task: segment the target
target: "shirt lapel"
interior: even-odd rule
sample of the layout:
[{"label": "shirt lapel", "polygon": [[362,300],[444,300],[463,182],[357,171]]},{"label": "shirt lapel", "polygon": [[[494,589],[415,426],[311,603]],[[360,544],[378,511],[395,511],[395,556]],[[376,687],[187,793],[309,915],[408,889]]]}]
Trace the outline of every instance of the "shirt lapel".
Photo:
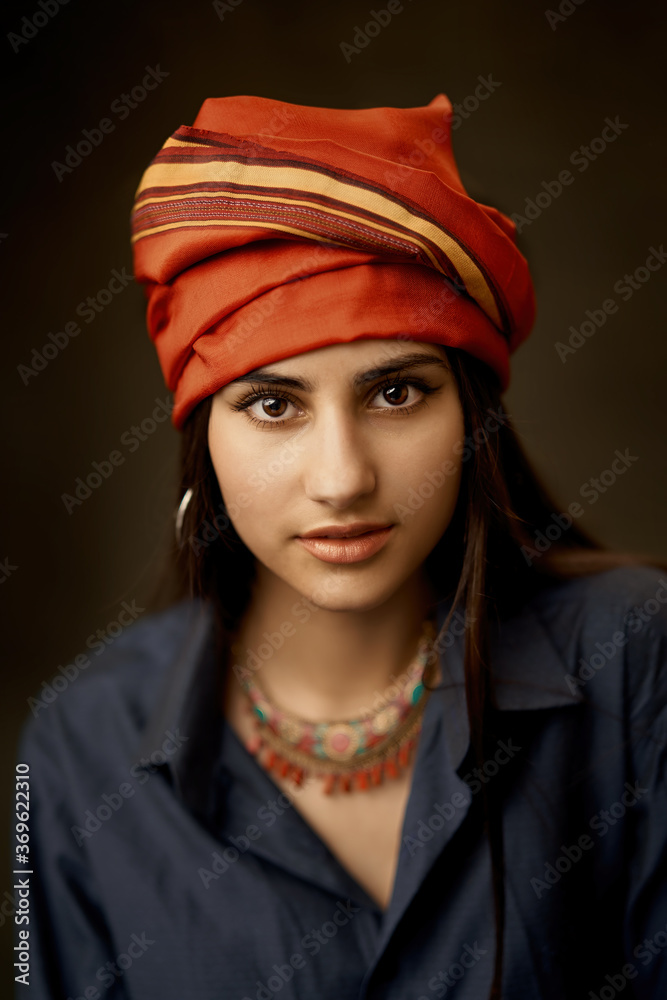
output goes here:
[{"label": "shirt lapel", "polygon": [[[413,783],[405,814],[395,884],[390,904],[384,916],[377,960],[388,945],[392,935],[431,869],[467,816],[472,802],[474,785],[463,780],[475,763],[472,757],[465,694],[464,654],[466,625],[463,614],[455,613],[446,634],[440,634],[440,660],[442,679],[426,706],[416,759]],[[536,611],[528,605],[519,615],[490,627],[491,656],[498,708],[501,712],[547,708],[578,704],[581,699],[567,686],[567,667]],[[452,601],[444,601],[438,606],[437,621],[441,631]],[[376,962],[367,972],[364,985],[370,981]]]}]

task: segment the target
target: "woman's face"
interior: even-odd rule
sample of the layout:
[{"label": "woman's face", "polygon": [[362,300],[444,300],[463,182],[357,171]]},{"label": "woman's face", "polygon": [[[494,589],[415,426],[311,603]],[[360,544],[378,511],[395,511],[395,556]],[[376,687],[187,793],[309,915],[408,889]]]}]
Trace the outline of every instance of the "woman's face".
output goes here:
[{"label": "woman's face", "polygon": [[[236,532],[258,561],[258,579],[268,572],[320,607],[336,610],[367,610],[378,606],[420,574],[422,564],[450,524],[460,488],[464,419],[456,383],[439,345],[399,340],[362,340],[313,350],[268,365],[223,387],[213,397],[208,436],[211,456],[225,505]],[[355,537],[323,539],[337,530],[350,530]]]}]

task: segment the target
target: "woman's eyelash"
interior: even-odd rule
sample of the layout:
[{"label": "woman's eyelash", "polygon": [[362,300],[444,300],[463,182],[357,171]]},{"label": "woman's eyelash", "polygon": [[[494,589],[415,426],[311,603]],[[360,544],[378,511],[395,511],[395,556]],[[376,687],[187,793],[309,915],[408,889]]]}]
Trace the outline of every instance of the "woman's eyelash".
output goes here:
[{"label": "woman's eyelash", "polygon": [[[286,401],[298,407],[299,403],[291,393],[284,389],[276,390],[269,385],[251,384],[248,394],[232,405],[232,409],[236,411],[244,411],[257,401],[268,398]],[[385,388],[398,388],[404,386],[409,386],[419,389],[426,397],[439,389],[418,378],[399,378],[387,376],[374,386],[371,399]],[[287,418],[282,418],[262,420],[247,412],[246,416],[255,424],[275,426],[285,422]],[[424,402],[423,399],[411,404],[385,408],[399,410],[403,412],[409,412]]]},{"label": "woman's eyelash", "polygon": [[258,400],[266,398],[284,399],[294,405],[298,405],[298,401],[286,390],[274,390],[269,386],[265,386],[252,384],[249,393],[231,406],[236,411],[244,410]]}]

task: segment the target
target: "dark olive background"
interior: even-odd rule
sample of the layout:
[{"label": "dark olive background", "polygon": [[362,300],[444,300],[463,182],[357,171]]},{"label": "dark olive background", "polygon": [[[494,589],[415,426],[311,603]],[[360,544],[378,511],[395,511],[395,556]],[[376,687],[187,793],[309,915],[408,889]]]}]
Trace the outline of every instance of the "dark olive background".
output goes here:
[{"label": "dark olive background", "polygon": [[[171,530],[178,435],[166,421],[131,455],[120,436],[168,396],[144,323],[144,293],[132,283],[95,319],[41,372],[24,385],[17,370],[76,314],[76,305],[107,285],[113,268],[131,270],[128,217],[140,174],[167,137],[181,124],[191,124],[205,97],[252,93],[296,103],[338,107],[419,106],[443,91],[457,104],[473,93],[481,74],[501,84],[452,134],[462,178],[471,195],[516,213],[564,168],[576,179],[519,237],[534,272],[539,310],[534,333],[513,359],[513,381],[505,399],[533,459],[563,508],[579,498],[580,485],[610,466],[615,450],[628,448],[638,459],[578,522],[606,544],[667,556],[664,453],[666,340],[661,312],[667,265],[623,303],[612,286],[644,263],[651,247],[667,240],[665,215],[664,4],[594,0],[560,5],[571,14],[551,28],[542,3],[408,0],[377,37],[347,62],[341,49],[384,3],[243,0],[220,18],[211,2],[86,3],[72,0],[15,53],[7,37],[39,9],[37,0],[5,6],[0,41],[10,82],[3,89],[4,203],[0,217],[5,358],[1,397],[5,430],[3,540],[0,557],[14,567],[0,589],[7,620],[3,678],[3,800],[10,805],[12,761],[19,728],[29,711],[27,699],[85,648],[86,637],[116,618],[122,601],[135,601],[149,613],[165,541]],[[620,309],[564,364],[553,346],[611,296]],[[126,462],[69,515],[60,497],[118,447]],[[106,116],[117,126],[72,172],[59,182],[51,165]],[[110,114],[111,103],[157,65],[170,75],[126,119]],[[599,135],[608,116],[629,126],[583,173],[568,161],[572,152]],[[11,921],[4,905],[0,939],[9,979]],[[0,879],[0,903],[13,882],[7,865]]]}]

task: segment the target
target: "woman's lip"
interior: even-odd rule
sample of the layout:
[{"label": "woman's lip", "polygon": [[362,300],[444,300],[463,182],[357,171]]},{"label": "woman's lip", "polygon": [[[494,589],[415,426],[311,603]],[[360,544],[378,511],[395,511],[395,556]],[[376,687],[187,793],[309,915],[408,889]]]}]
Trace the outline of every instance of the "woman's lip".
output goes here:
[{"label": "woman's lip", "polygon": [[384,528],[373,530],[363,534],[343,538],[305,537],[297,536],[297,541],[308,551],[317,558],[324,562],[345,564],[359,562],[369,558],[381,550],[390,536],[393,525]]},{"label": "woman's lip", "polygon": [[360,522],[356,522],[345,526],[332,525],[309,531],[297,537],[308,538],[329,538],[355,537],[359,535],[387,528],[390,524],[384,523]]}]

